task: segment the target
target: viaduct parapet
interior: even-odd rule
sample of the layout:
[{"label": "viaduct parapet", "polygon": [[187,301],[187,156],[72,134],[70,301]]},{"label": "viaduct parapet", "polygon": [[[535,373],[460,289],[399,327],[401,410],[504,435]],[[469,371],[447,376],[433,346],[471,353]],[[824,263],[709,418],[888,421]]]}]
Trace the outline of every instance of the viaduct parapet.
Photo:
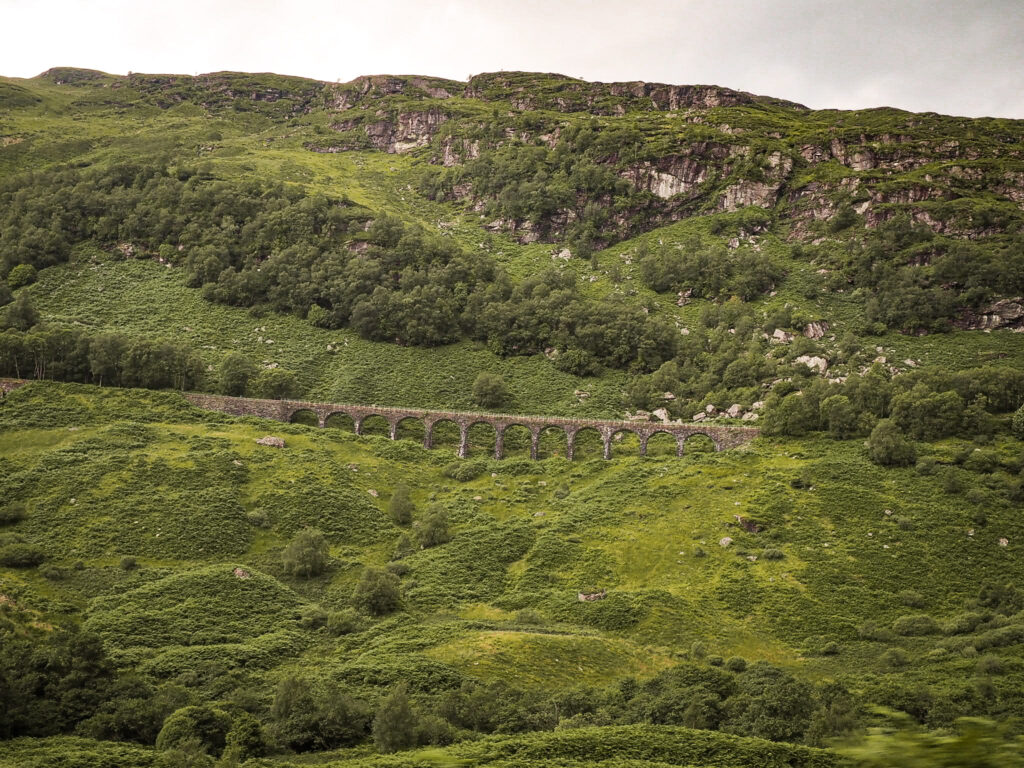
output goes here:
[{"label": "viaduct parapet", "polygon": [[602,438],[604,459],[610,459],[614,436],[619,433],[633,433],[639,438],[641,455],[646,455],[648,440],[657,433],[665,433],[675,438],[678,456],[683,456],[686,439],[696,435],[704,435],[712,441],[717,452],[737,447],[753,440],[760,433],[757,428],[671,424],[614,420],[600,420],[450,411],[440,411],[357,405],[333,404],[285,400],[266,400],[191,393],[184,396],[198,407],[238,416],[253,416],[289,423],[302,411],[314,414],[320,427],[325,427],[328,419],[337,413],[352,419],[356,434],[362,434],[365,419],[378,415],[388,422],[390,439],[396,439],[400,423],[409,419],[422,422],[425,429],[424,447],[432,449],[434,428],[440,422],[451,422],[458,426],[460,433],[459,456],[465,458],[468,453],[470,428],[477,424],[488,424],[496,431],[494,458],[503,459],[505,430],[514,426],[526,427],[531,436],[530,457],[536,460],[541,433],[549,427],[563,431],[567,441],[567,459],[573,460],[577,435],[585,429],[595,430]]}]

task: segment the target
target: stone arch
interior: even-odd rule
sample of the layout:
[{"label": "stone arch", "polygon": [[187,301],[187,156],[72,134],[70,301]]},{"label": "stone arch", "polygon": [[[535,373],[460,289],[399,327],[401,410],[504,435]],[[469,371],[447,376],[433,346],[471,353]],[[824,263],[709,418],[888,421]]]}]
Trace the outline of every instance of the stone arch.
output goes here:
[{"label": "stone arch", "polygon": [[680,451],[679,455],[697,453],[706,453],[715,452],[719,450],[718,442],[710,435],[704,432],[693,432],[685,435],[681,435],[679,439],[680,445]]},{"label": "stone arch", "polygon": [[393,422],[394,434],[394,439],[412,440],[422,444],[425,439],[426,430],[424,422],[422,418],[415,416],[406,416],[399,418]]},{"label": "stone arch", "polygon": [[524,458],[530,456],[533,442],[532,437],[532,431],[529,426],[521,423],[509,423],[504,425],[501,431],[502,457],[520,457]]},{"label": "stone arch", "polygon": [[292,412],[288,418],[289,423],[297,424],[301,424],[309,426],[320,426],[320,418],[316,411],[311,408],[301,407]]},{"label": "stone arch", "polygon": [[566,429],[559,425],[546,425],[539,428],[538,453],[538,458],[566,457],[568,453],[568,435]]},{"label": "stone arch", "polygon": [[568,444],[567,455],[570,460],[599,458],[603,456],[605,439],[599,427],[595,426],[586,426],[573,429],[566,429],[568,436],[567,440]]},{"label": "stone arch", "polygon": [[358,421],[359,435],[373,435],[387,437],[391,437],[391,426],[387,418],[381,414],[369,413]]},{"label": "stone arch", "polygon": [[355,420],[347,412],[338,410],[328,413],[324,423],[325,428],[340,429],[347,432],[355,433]]},{"label": "stone arch", "polygon": [[613,452],[620,457],[628,455],[637,456],[643,455],[645,442],[644,435],[637,430],[627,427],[611,428],[609,450],[607,458],[611,458]]},{"label": "stone arch", "polygon": [[426,420],[424,446],[428,448],[437,448],[460,447],[462,428],[457,420],[445,416]]},{"label": "stone arch", "polygon": [[495,455],[498,439],[498,431],[494,424],[487,420],[476,419],[466,423],[464,442],[460,444],[460,456],[465,457],[478,454]]},{"label": "stone arch", "polygon": [[657,429],[648,434],[646,438],[643,442],[644,446],[644,455],[653,457],[672,456],[677,456],[679,449],[679,441],[676,434],[663,429]]}]

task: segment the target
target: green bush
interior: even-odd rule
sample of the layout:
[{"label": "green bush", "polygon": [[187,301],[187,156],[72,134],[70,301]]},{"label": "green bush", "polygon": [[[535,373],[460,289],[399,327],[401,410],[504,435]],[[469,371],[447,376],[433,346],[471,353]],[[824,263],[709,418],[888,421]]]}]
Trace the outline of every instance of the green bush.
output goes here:
[{"label": "green bush", "polygon": [[879,464],[890,466],[904,466],[912,464],[916,461],[916,450],[913,444],[906,439],[895,422],[888,419],[881,419],[872,431],[868,441],[868,450],[872,460]]},{"label": "green bush", "polygon": [[125,556],[120,559],[119,566],[122,570],[129,571],[137,569],[138,565],[136,558],[131,556]]},{"label": "green bush", "polygon": [[920,608],[924,607],[925,599],[921,593],[915,590],[904,590],[899,593],[898,598],[900,603],[908,607],[921,609]]},{"label": "green bush", "polygon": [[897,635],[908,636],[921,636],[935,634],[939,633],[940,629],[936,621],[930,616],[923,614],[917,614],[913,615],[905,615],[896,619],[893,624],[893,630]]},{"label": "green bush", "polygon": [[361,631],[362,627],[362,621],[356,611],[352,609],[343,609],[338,611],[332,611],[328,613],[326,626],[329,633],[334,636],[340,636],[350,634]]},{"label": "green bush", "polygon": [[192,739],[197,739],[210,754],[219,757],[226,744],[226,737],[232,726],[232,719],[226,712],[208,705],[182,707],[172,713],[165,721],[156,740],[157,749],[166,750],[178,747]]},{"label": "green bush", "polygon": [[498,375],[482,371],[475,380],[472,389],[473,400],[478,404],[487,408],[498,408],[505,402],[508,396],[507,388],[503,378]]},{"label": "green bush", "polygon": [[732,656],[725,660],[724,667],[731,672],[738,673],[743,672],[747,667],[747,662],[744,658],[737,656]]},{"label": "green bush", "polygon": [[976,666],[977,673],[983,675],[995,675],[1002,674],[1005,667],[1003,659],[996,655],[992,654],[987,654],[978,659]]},{"label": "green bush", "polygon": [[329,558],[329,553],[327,541],[321,532],[314,528],[305,528],[297,533],[285,548],[281,556],[282,567],[287,575],[298,576],[303,576],[307,579],[320,574],[326,569]]},{"label": "green bush", "polygon": [[44,551],[39,547],[25,541],[22,537],[7,535],[0,539],[0,566],[15,568],[33,568],[42,563],[46,558]]},{"label": "green bush", "polygon": [[410,497],[410,489],[405,483],[399,483],[394,490],[388,506],[388,510],[395,524],[404,526],[411,524],[415,507]]},{"label": "green bush", "polygon": [[25,505],[20,503],[10,503],[0,509],[0,526],[9,525],[19,522],[25,518]]},{"label": "green bush", "polygon": [[30,264],[19,264],[14,267],[7,276],[7,283],[12,290],[16,290],[22,287],[35,282],[37,275],[36,268]]},{"label": "green bush", "polygon": [[397,610],[401,603],[400,580],[393,574],[381,569],[373,568],[366,568],[354,590],[352,598],[355,605],[366,612],[379,616],[387,614]]},{"label": "green bush", "polygon": [[761,552],[761,558],[765,560],[780,560],[784,558],[785,554],[782,550],[773,548],[767,548]]},{"label": "green bush", "polygon": [[487,471],[487,465],[486,461],[478,459],[470,460],[456,461],[446,466],[442,471],[442,475],[461,482],[468,482],[478,477]]},{"label": "green bush", "polygon": [[1013,415],[1011,424],[1013,433],[1018,439],[1024,440],[1024,404],[1021,407],[1017,409]]}]

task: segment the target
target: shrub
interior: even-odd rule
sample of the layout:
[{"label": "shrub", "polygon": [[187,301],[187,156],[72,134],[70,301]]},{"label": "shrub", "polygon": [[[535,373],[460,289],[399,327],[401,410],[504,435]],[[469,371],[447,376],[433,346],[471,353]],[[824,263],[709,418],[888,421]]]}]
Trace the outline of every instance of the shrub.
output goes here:
[{"label": "shrub", "polygon": [[125,571],[131,571],[137,569],[138,567],[137,559],[132,556],[126,556],[121,558],[119,565],[120,568]]},{"label": "shrub", "polygon": [[326,568],[329,557],[328,545],[323,535],[319,530],[312,528],[305,528],[297,533],[282,553],[282,565],[286,574],[294,576],[303,576],[307,578],[321,574]]},{"label": "shrub", "polygon": [[1024,405],[1023,405],[1015,411],[1011,421],[1013,434],[1019,439],[1024,440]]},{"label": "shrub", "polygon": [[227,734],[231,729],[232,721],[230,716],[225,712],[207,705],[185,707],[175,711],[165,720],[156,740],[156,748],[161,751],[183,746],[186,741],[197,739],[207,751],[218,756],[225,747]]},{"label": "shrub", "polygon": [[393,521],[398,525],[408,525],[412,522],[412,518],[415,507],[410,497],[410,490],[408,486],[403,483],[399,483],[395,488],[389,503],[388,509]]},{"label": "shrub", "polygon": [[460,482],[467,482],[478,477],[486,471],[487,467],[486,462],[479,460],[464,460],[454,462],[446,466],[442,471],[445,476]]},{"label": "shrub", "polygon": [[299,391],[299,386],[295,374],[290,371],[279,368],[261,370],[256,378],[253,387],[258,397],[268,399],[286,399],[296,397]]},{"label": "shrub", "polygon": [[220,390],[223,394],[233,396],[244,396],[248,389],[250,381],[257,375],[257,370],[254,364],[246,357],[239,353],[231,353],[226,356],[221,365],[220,374]]},{"label": "shrub", "polygon": [[533,626],[542,625],[544,621],[543,617],[537,612],[531,609],[522,609],[515,614],[514,620],[516,624]]},{"label": "shrub", "polygon": [[706,658],[706,663],[712,666],[719,667],[723,666],[724,662],[723,657],[716,655],[711,655]]},{"label": "shrub", "polygon": [[395,688],[382,703],[373,721],[372,729],[374,740],[380,752],[388,753],[410,748],[416,745],[417,720],[409,702],[404,683]]},{"label": "shrub", "polygon": [[354,609],[343,609],[339,611],[333,611],[328,613],[326,626],[329,633],[334,636],[340,636],[354,633],[362,630],[362,623],[360,618]]},{"label": "shrub", "polygon": [[46,559],[43,551],[35,545],[27,543],[19,537],[14,539],[6,538],[0,547],[0,566],[15,568],[30,568],[38,566]]},{"label": "shrub", "polygon": [[314,605],[310,605],[304,607],[300,613],[299,623],[302,628],[309,629],[317,629],[325,626],[329,615],[318,606]]},{"label": "shrub", "polygon": [[992,675],[1001,674],[1004,670],[1004,663],[1002,658],[994,654],[987,654],[978,659],[976,666],[976,671],[982,675]]},{"label": "shrub", "polygon": [[893,632],[887,628],[880,626],[876,621],[868,620],[859,625],[857,630],[859,636],[863,639],[871,641],[885,642],[893,640]]},{"label": "shrub", "polygon": [[913,444],[908,441],[895,423],[888,419],[881,419],[872,431],[868,440],[868,448],[871,459],[879,464],[890,466],[904,466],[912,464],[916,461],[916,450]]},{"label": "shrub", "polygon": [[353,592],[353,601],[356,606],[369,613],[376,615],[384,615],[392,612],[398,608],[401,602],[400,583],[398,577],[382,569],[366,568]]},{"label": "shrub", "polygon": [[0,279],[0,307],[1,307],[9,303],[13,300],[13,295],[6,281]]},{"label": "shrub", "polygon": [[18,522],[24,519],[25,515],[25,505],[18,503],[12,503],[0,509],[0,526],[5,525],[10,525]]},{"label": "shrub", "polygon": [[478,404],[487,408],[496,408],[500,406],[506,401],[508,394],[506,385],[502,377],[498,375],[482,372],[477,377],[473,384],[472,391],[473,400]]},{"label": "shrub", "polygon": [[935,634],[939,633],[939,627],[935,620],[930,616],[923,614],[918,614],[914,615],[905,615],[896,619],[893,624],[893,630],[897,635],[908,636],[919,636]]},{"label": "shrub", "polygon": [[899,593],[898,598],[903,605],[913,608],[922,608],[925,603],[925,598],[921,593],[914,590],[904,590]]},{"label": "shrub", "polygon": [[761,558],[767,560],[780,560],[786,556],[782,550],[771,548],[769,548],[762,551]]},{"label": "shrub", "polygon": [[906,666],[910,662],[910,658],[906,652],[898,648],[890,648],[882,654],[881,659],[885,665],[894,668],[898,668]]},{"label": "shrub", "polygon": [[731,672],[738,673],[745,671],[747,667],[747,663],[744,658],[737,656],[732,656],[727,659],[724,664],[725,668]]},{"label": "shrub", "polygon": [[267,514],[263,509],[248,511],[246,518],[249,524],[257,528],[268,528],[270,524]]},{"label": "shrub", "polygon": [[12,269],[7,277],[7,283],[11,290],[17,290],[17,289],[35,282],[37,275],[37,270],[32,264],[19,264]]},{"label": "shrub", "polygon": [[422,549],[426,549],[446,543],[451,539],[448,529],[447,520],[447,515],[444,509],[436,506],[427,517],[416,525],[415,533],[417,541]]}]

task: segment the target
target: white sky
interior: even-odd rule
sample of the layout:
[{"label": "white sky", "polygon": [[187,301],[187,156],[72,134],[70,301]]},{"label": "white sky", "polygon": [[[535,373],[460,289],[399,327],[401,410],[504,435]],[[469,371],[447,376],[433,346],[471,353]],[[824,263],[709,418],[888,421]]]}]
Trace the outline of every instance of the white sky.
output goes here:
[{"label": "white sky", "polygon": [[437,0],[173,0],[0,0],[0,75],[29,78],[52,66],[76,66],[125,75],[128,71],[193,74],[220,70],[265,71],[342,81],[364,74],[424,74],[463,80],[472,74],[503,69],[555,72],[591,80],[642,80],[680,84],[715,84],[788,99],[817,108],[859,108],[884,105],[962,115],[1024,118],[1024,0]]}]

